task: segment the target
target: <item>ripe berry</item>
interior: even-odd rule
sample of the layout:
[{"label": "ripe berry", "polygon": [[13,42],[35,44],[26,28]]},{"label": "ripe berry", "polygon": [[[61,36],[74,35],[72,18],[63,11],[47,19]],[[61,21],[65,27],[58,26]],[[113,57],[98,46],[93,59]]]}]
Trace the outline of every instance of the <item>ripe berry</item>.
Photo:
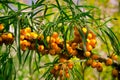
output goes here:
[{"label": "ripe berry", "polygon": [[87,51],[90,51],[94,48],[89,44],[87,44],[86,47]]},{"label": "ripe berry", "polygon": [[100,57],[96,54],[94,54],[90,57],[94,60],[96,60]]},{"label": "ripe berry", "polygon": [[118,70],[117,69],[113,69],[112,72],[112,76],[114,77],[118,77]]},{"label": "ripe berry", "polygon": [[91,59],[90,59],[86,61],[86,65],[89,66],[92,64],[93,60]]},{"label": "ripe berry", "polygon": [[92,68],[95,68],[97,66],[97,62],[93,61],[91,65]]},{"label": "ripe berry", "polygon": [[112,65],[113,62],[111,58],[109,58],[107,59],[105,64],[108,66]]},{"label": "ripe berry", "polygon": [[54,69],[57,71],[59,69],[59,65],[54,65]]},{"label": "ripe berry", "polygon": [[88,51],[87,50],[84,54],[85,57],[90,57],[91,53]]},{"label": "ripe berry", "polygon": [[65,73],[66,78],[69,78],[70,76],[68,72]]},{"label": "ripe berry", "polygon": [[39,53],[40,52],[44,50],[44,45],[39,45],[38,48]]},{"label": "ripe berry", "polygon": [[73,64],[74,63],[70,62],[67,64],[69,69],[72,69],[73,68]]},{"label": "ripe berry", "polygon": [[96,41],[95,39],[91,39],[89,44],[93,47],[95,47]]},{"label": "ripe berry", "polygon": [[54,55],[56,54],[54,49],[50,49],[49,52],[49,54]]},{"label": "ripe berry", "polygon": [[89,32],[87,38],[90,39],[92,38],[92,34],[90,33]]},{"label": "ripe berry", "polygon": [[85,35],[87,33],[87,29],[84,27],[83,26],[82,30]]},{"label": "ripe berry", "polygon": [[52,37],[54,38],[58,38],[58,33],[57,32],[53,32]]},{"label": "ripe berry", "polygon": [[2,24],[0,24],[0,30],[1,32],[4,28],[4,25]]},{"label": "ripe berry", "polygon": [[30,33],[31,32],[31,28],[30,27],[26,27],[25,30],[25,32]]},{"label": "ripe berry", "polygon": [[111,57],[112,59],[117,61],[118,60],[118,56],[114,54],[113,53]]},{"label": "ripe berry", "polygon": [[77,42],[76,44],[75,42],[71,44],[72,49],[76,49],[77,47]]}]

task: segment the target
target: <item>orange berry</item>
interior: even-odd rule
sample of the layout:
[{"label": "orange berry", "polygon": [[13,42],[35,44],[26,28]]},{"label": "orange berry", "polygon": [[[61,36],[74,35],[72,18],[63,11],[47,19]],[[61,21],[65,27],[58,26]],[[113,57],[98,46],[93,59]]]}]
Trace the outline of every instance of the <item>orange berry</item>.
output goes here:
[{"label": "orange berry", "polygon": [[117,69],[113,69],[112,72],[112,76],[114,77],[118,77],[118,70]]},{"label": "orange berry", "polygon": [[37,39],[38,35],[37,33],[33,32],[32,33],[31,31],[30,36],[32,39]]},{"label": "orange berry", "polygon": [[51,48],[54,49],[58,48],[58,45],[57,44],[53,42],[52,44],[51,42]]},{"label": "orange berry", "polygon": [[113,62],[111,58],[109,58],[107,59],[105,64],[108,66],[112,65]]},{"label": "orange berry", "polygon": [[59,69],[59,65],[54,65],[54,69],[57,71]]},{"label": "orange berry", "polygon": [[21,46],[21,48],[23,51],[27,50],[27,47],[25,46]]},{"label": "orange berry", "polygon": [[25,36],[24,35],[20,35],[20,40],[24,40]]},{"label": "orange berry", "polygon": [[90,59],[86,61],[86,65],[89,66],[92,64],[93,60],[91,59]]},{"label": "orange berry", "polygon": [[88,51],[87,50],[84,54],[85,57],[90,57],[91,53]]},{"label": "orange berry", "polygon": [[62,76],[63,75],[63,71],[62,68],[59,72],[59,75]]},{"label": "orange berry", "polygon": [[75,56],[79,53],[78,52],[77,50],[73,50],[71,54],[74,56]]},{"label": "orange berry", "polygon": [[59,60],[62,64],[63,63],[67,61],[66,59],[61,57]]},{"label": "orange berry", "polygon": [[28,46],[29,44],[27,40],[22,40],[24,41],[20,41],[20,45],[23,46]]},{"label": "orange berry", "polygon": [[72,49],[76,49],[77,47],[77,42],[76,44],[75,42],[71,44]]},{"label": "orange berry", "polygon": [[92,68],[95,68],[97,66],[97,62],[93,61],[91,65]]},{"label": "orange berry", "polygon": [[102,67],[102,63],[101,62],[97,62],[97,68]]},{"label": "orange berry", "polygon": [[8,33],[7,36],[8,39],[12,39],[13,37],[12,33]]},{"label": "orange berry", "polygon": [[98,69],[97,70],[98,72],[102,72],[103,71],[103,67],[101,66],[96,68]]},{"label": "orange berry", "polygon": [[90,51],[94,48],[89,44],[87,44],[86,47],[87,51]]},{"label": "orange berry", "polygon": [[3,41],[7,39],[7,35],[3,33],[1,36],[3,40]]},{"label": "orange berry", "polygon": [[62,42],[60,38],[56,38],[55,41],[55,43],[60,44]]},{"label": "orange berry", "polygon": [[96,43],[96,39],[91,39],[90,41],[90,45],[93,47],[95,47]]},{"label": "orange berry", "polygon": [[54,55],[56,54],[54,49],[50,49],[52,50],[49,50],[49,54]]},{"label": "orange berry", "polygon": [[69,69],[72,69],[73,67],[73,63],[70,62],[67,64]]},{"label": "orange berry", "polygon": [[90,39],[92,38],[92,34],[90,33],[89,32],[87,38]]},{"label": "orange berry", "polygon": [[4,25],[2,24],[0,24],[0,30],[1,32],[4,28]]},{"label": "orange berry", "polygon": [[55,43],[55,38],[51,37],[50,40],[51,43]]},{"label": "orange berry", "polygon": [[46,39],[47,43],[51,42],[50,41],[50,36],[47,36]]},{"label": "orange berry", "polygon": [[63,63],[61,67],[62,69],[67,71],[67,65]]},{"label": "orange berry", "polygon": [[69,78],[70,76],[68,72],[65,74],[66,78]]},{"label": "orange berry", "polygon": [[111,57],[112,59],[117,61],[118,60],[118,56],[114,54],[113,53]]},{"label": "orange berry", "polygon": [[94,54],[90,57],[94,60],[96,60],[100,57],[96,54]]},{"label": "orange berry", "polygon": [[59,53],[61,50],[60,46],[59,48],[58,46],[55,50],[56,53]]},{"label": "orange berry", "polygon": [[68,47],[67,49],[70,54],[72,54],[73,51],[72,47]]},{"label": "orange berry", "polygon": [[44,45],[39,45],[38,48],[39,53],[40,52],[44,50]]},{"label": "orange berry", "polygon": [[57,32],[53,32],[52,37],[54,38],[58,38],[58,33]]},{"label": "orange berry", "polygon": [[25,32],[30,33],[31,32],[31,28],[30,27],[26,27],[25,30]]},{"label": "orange berry", "polygon": [[82,30],[85,35],[87,32],[87,28],[83,27]]},{"label": "orange berry", "polygon": [[87,39],[87,44],[90,44],[90,39]]}]

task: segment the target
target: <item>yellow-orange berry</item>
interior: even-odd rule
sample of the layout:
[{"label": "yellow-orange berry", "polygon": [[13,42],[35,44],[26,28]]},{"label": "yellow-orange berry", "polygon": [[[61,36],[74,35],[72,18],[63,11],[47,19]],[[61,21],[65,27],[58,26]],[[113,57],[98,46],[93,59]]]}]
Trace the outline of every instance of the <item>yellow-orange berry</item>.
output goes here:
[{"label": "yellow-orange berry", "polygon": [[58,48],[58,45],[57,44],[53,42],[52,44],[51,42],[51,48],[54,49]]},{"label": "yellow-orange berry", "polygon": [[4,25],[2,24],[0,24],[0,30],[1,32],[4,28]]},{"label": "yellow-orange berry", "polygon": [[96,43],[96,39],[91,39],[89,44],[93,47],[95,47]]},{"label": "yellow-orange berry", "polygon": [[73,64],[74,63],[70,62],[67,64],[69,69],[72,69],[73,68]]},{"label": "yellow-orange berry", "polygon": [[62,68],[59,72],[59,75],[62,76],[63,75],[63,71]]},{"label": "yellow-orange berry", "polygon": [[59,44],[63,41],[59,38],[56,38],[55,41],[55,43]]},{"label": "yellow-orange berry", "polygon": [[118,77],[118,70],[117,69],[113,69],[112,72],[112,76],[114,77]]},{"label": "yellow-orange berry", "polygon": [[112,65],[113,62],[111,58],[109,58],[107,59],[105,64],[108,66]]},{"label": "yellow-orange berry", "polygon": [[26,27],[25,30],[25,32],[30,33],[31,32],[31,28],[30,27]]},{"label": "yellow-orange berry", "polygon": [[65,74],[66,78],[69,78],[70,76],[68,72],[66,73]]},{"label": "yellow-orange berry", "polygon": [[63,63],[67,61],[66,59],[61,57],[59,60],[62,64]]},{"label": "yellow-orange berry", "polygon": [[94,60],[96,60],[100,57],[96,54],[94,54],[90,57]]},{"label": "yellow-orange berry", "polygon": [[87,28],[83,27],[82,30],[85,35],[87,32]]},{"label": "yellow-orange berry", "polygon": [[39,45],[38,48],[39,53],[40,52],[44,50],[44,45]]},{"label": "yellow-orange berry", "polygon": [[37,39],[38,35],[36,34],[38,33],[32,32],[31,31],[30,36],[32,39]]},{"label": "yellow-orange berry", "polygon": [[113,53],[111,57],[112,59],[117,61],[118,60],[118,56],[114,54]]},{"label": "yellow-orange berry", "polygon": [[89,66],[92,64],[93,60],[91,59],[90,59],[86,61],[86,65]]},{"label": "yellow-orange berry", "polygon": [[57,71],[59,69],[59,65],[54,65],[54,69]]},{"label": "yellow-orange berry", "polygon": [[25,36],[24,35],[20,35],[20,40],[24,40]]},{"label": "yellow-orange berry", "polygon": [[13,37],[12,33],[8,33],[7,36],[8,39],[12,39]]},{"label": "yellow-orange berry", "polygon": [[56,54],[54,49],[50,49],[49,52],[49,54],[54,55]]},{"label": "yellow-orange berry", "polygon": [[57,32],[53,32],[52,37],[54,38],[58,38],[58,33]]},{"label": "yellow-orange berry", "polygon": [[90,51],[94,48],[89,44],[87,44],[86,47],[87,51]]},{"label": "yellow-orange berry", "polygon": [[96,68],[98,69],[97,70],[98,72],[102,72],[103,71],[103,67],[101,66]]},{"label": "yellow-orange berry", "polygon": [[87,38],[90,39],[92,38],[92,34],[90,33],[89,32]]},{"label": "yellow-orange berry", "polygon": [[97,66],[97,62],[93,61],[91,65],[92,68],[95,68]]},{"label": "yellow-orange berry", "polygon": [[85,57],[90,57],[91,53],[88,51],[87,50],[84,54]]},{"label": "yellow-orange berry", "polygon": [[79,53],[78,52],[77,50],[73,50],[71,54],[74,56],[75,56]]},{"label": "yellow-orange berry", "polygon": [[72,49],[76,49],[77,47],[77,42],[76,44],[75,42],[71,44]]}]

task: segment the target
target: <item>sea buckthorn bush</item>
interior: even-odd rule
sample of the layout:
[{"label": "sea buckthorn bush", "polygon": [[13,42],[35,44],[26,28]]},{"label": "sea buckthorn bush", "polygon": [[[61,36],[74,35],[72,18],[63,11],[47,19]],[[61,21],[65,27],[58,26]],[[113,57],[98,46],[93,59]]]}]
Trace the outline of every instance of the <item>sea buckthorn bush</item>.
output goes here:
[{"label": "sea buckthorn bush", "polygon": [[[0,3],[0,11],[1,9],[0,18],[0,74],[0,80],[57,80],[86,80],[90,79],[95,80],[105,79],[113,80],[111,79],[120,80],[120,64],[119,62],[120,44],[118,39],[112,30],[107,26],[107,22],[114,20],[110,18],[110,20],[104,19],[104,20],[94,15],[100,16],[99,14],[95,14],[95,10],[100,12],[100,9],[94,6],[77,4],[72,0],[54,0],[53,2],[45,0],[39,0],[35,2],[33,1],[31,5],[25,4],[17,1],[1,0]],[[104,46],[100,48],[101,44],[104,44]],[[105,53],[103,57],[101,53]],[[106,75],[111,76],[106,78]],[[104,47],[105,46],[108,48],[104,49]],[[94,77],[97,75],[99,77]]]}]

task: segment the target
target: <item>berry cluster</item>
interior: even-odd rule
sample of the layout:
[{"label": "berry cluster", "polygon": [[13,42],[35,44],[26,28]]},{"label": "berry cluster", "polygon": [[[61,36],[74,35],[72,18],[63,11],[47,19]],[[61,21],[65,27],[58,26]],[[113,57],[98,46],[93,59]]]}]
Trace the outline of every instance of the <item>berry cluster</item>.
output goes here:
[{"label": "berry cluster", "polygon": [[0,33],[0,45],[2,45],[4,43],[6,45],[12,44],[14,41],[14,37],[12,33],[8,32],[2,32],[4,28],[4,25],[2,24],[0,24],[0,31],[3,33]]},{"label": "berry cluster", "polygon": [[69,78],[70,77],[69,70],[71,70],[73,68],[73,64],[71,60],[68,60],[62,57],[59,59],[59,64],[53,65],[55,66],[51,69],[50,73],[51,72],[54,76],[55,77],[59,76],[61,80],[65,79],[62,77],[66,76],[64,77]]}]

